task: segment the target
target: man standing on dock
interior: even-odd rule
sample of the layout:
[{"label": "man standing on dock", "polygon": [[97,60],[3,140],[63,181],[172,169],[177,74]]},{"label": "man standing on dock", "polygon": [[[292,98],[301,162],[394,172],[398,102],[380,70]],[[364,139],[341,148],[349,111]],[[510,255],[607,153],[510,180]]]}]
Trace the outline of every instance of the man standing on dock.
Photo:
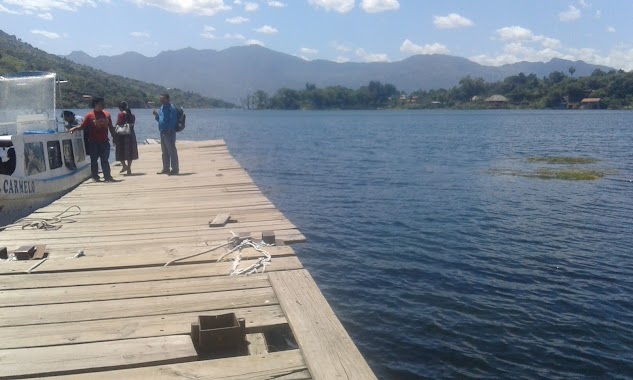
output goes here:
[{"label": "man standing on dock", "polygon": [[105,110],[105,100],[101,97],[95,97],[92,101],[93,110],[86,115],[82,123],[69,129],[72,134],[76,130],[88,130],[89,153],[91,160],[91,171],[93,180],[97,182],[101,181],[98,172],[98,161],[100,161],[105,182],[114,182],[109,163],[110,149],[110,145],[108,133],[113,129],[112,121],[109,113]]},{"label": "man standing on dock", "polygon": [[178,119],[176,107],[171,104],[169,94],[163,93],[159,98],[161,105],[159,110],[154,109],[153,112],[155,119],[158,123],[161,143],[163,169],[158,174],[178,175],[179,171],[179,164],[178,155],[176,147],[176,128]]}]

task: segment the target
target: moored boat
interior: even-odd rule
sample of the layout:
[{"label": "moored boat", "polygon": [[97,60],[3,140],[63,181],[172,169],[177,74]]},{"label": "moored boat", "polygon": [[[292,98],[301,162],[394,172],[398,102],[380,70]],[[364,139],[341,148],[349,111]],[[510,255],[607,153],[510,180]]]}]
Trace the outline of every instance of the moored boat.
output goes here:
[{"label": "moored boat", "polygon": [[23,216],[48,203],[79,184],[90,176],[90,164],[87,158],[82,132],[70,134],[57,120],[56,98],[59,84],[55,73],[41,72],[25,72],[0,76],[0,226],[7,224],[13,218]]}]

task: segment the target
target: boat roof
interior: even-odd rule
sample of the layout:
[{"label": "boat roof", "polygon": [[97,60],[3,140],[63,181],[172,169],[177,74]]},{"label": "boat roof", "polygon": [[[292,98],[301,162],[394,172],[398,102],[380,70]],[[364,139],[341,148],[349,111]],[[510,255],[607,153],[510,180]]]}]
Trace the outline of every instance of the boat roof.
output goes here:
[{"label": "boat roof", "polygon": [[55,73],[43,71],[24,71],[26,72],[21,72],[5,74],[0,76],[0,78],[5,79],[17,78],[36,77],[44,77],[48,76],[55,75]]}]

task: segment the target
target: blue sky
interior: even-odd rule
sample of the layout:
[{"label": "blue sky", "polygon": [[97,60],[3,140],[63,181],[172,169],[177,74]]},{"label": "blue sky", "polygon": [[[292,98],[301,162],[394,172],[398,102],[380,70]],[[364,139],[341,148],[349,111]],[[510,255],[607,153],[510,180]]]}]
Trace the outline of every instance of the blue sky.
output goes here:
[{"label": "blue sky", "polygon": [[547,61],[555,57],[604,65],[628,71],[633,69],[633,0],[454,0],[104,0],[0,0],[0,29],[49,53],[65,55],[75,50],[81,50],[92,56],[121,54],[128,51],[135,51],[147,56],[154,56],[163,51],[187,48],[222,50],[232,46],[259,44],[273,50],[310,60],[321,59],[342,62],[376,62],[399,61],[415,54],[445,54],[463,57],[482,64],[494,66],[521,61]]}]

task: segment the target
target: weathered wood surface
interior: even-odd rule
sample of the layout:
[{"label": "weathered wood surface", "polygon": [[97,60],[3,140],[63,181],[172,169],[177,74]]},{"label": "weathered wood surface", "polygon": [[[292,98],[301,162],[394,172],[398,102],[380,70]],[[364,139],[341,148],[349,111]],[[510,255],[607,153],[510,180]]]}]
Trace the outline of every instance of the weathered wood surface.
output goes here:
[{"label": "weathered wood surface", "polygon": [[281,306],[284,311],[313,378],[321,380],[336,379],[347,379],[368,380],[376,378],[329,305],[319,290],[312,278],[306,270],[296,270],[276,273],[271,273],[269,277]]},{"label": "weathered wood surface", "polygon": [[[313,337],[324,334],[326,341],[302,342],[302,349],[268,353],[265,335],[293,325],[288,319],[312,319],[313,309],[300,310],[280,304],[279,295],[287,304],[298,291],[322,303],[318,307],[329,311],[315,284],[301,281],[286,295],[279,276],[274,291],[272,277],[276,273],[301,273],[303,266],[289,245],[264,247],[273,259],[265,272],[246,277],[228,276],[236,257],[240,256],[239,269],[255,263],[263,254],[249,247],[218,260],[231,248],[224,245],[232,235],[246,234],[260,240],[263,231],[272,231],[278,241],[289,243],[305,241],[304,236],[256,187],[248,175],[230,155],[223,142],[178,143],[182,175],[172,177],[155,174],[160,168],[160,145],[139,146],[141,160],[133,162],[133,176],[121,176],[113,165],[116,183],[95,183],[87,181],[65,196],[31,215],[31,219],[63,217],[59,230],[24,230],[18,225],[0,232],[0,244],[12,251],[21,246],[46,246],[47,260],[0,261],[0,378],[55,377],[85,379],[174,379],[178,378],[241,379],[272,378],[286,380],[313,379],[308,367],[330,367],[331,356],[318,356],[321,344],[334,344],[344,348],[353,347],[350,358],[359,359],[363,364],[339,362],[348,365],[352,374],[365,364],[347,335],[339,334],[340,341],[331,340],[331,327],[311,325]],[[228,313],[245,319],[250,356],[198,361],[189,336],[192,325],[200,315],[219,315]],[[209,228],[209,222],[223,213],[224,225]],[[305,335],[304,326],[295,322],[301,337]],[[197,256],[169,264],[164,264],[192,255]]]},{"label": "weathered wood surface", "polygon": [[57,346],[53,348],[45,347],[22,349],[0,350],[0,379],[14,379],[24,377],[79,373],[87,371],[113,370],[133,367],[143,365],[156,365],[187,362],[197,360],[197,354],[190,337],[183,335],[150,338],[121,340],[113,343],[92,343]]},{"label": "weathered wood surface", "polygon": [[53,379],[82,380],[122,379],[131,380],[140,380],[211,379],[225,380],[246,379],[305,380],[311,379],[301,354],[298,350],[293,350],[245,357],[238,357],[227,359],[185,363],[105,372],[98,372],[86,374],[57,377]]}]

